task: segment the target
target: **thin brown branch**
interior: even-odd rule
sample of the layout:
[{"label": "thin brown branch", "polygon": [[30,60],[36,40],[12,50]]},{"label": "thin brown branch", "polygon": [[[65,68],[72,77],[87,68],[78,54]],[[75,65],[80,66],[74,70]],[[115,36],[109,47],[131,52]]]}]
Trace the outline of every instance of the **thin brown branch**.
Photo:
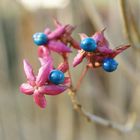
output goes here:
[{"label": "thin brown branch", "polygon": [[[121,124],[116,122],[114,122],[110,120],[105,119],[101,117],[90,113],[86,111],[77,99],[76,94],[76,90],[74,90],[72,84],[72,80],[71,82],[71,86],[70,86],[68,95],[70,96],[72,104],[73,104],[73,108],[78,112],[79,112],[81,116],[83,116],[87,121],[92,122],[105,127],[111,128],[119,132],[123,133],[127,133],[137,129],[140,129],[140,126],[139,125],[135,125],[136,118],[135,116],[128,119],[126,123],[125,124]],[[84,71],[83,72],[84,75],[82,76],[82,80],[83,78],[87,72],[89,68],[90,67],[86,67]],[[68,73],[69,76],[71,76],[70,70]]]},{"label": "thin brown branch", "polygon": [[[139,125],[135,125],[136,118],[135,116],[128,119],[126,123],[125,124],[121,124],[116,122],[114,122],[110,120],[105,119],[101,117],[90,113],[86,111],[77,99],[76,94],[76,90],[74,90],[72,84],[73,86],[72,79],[71,81],[70,86],[68,94],[70,96],[72,104],[73,104],[73,108],[83,116],[87,121],[92,122],[105,127],[111,128],[119,132],[123,133],[127,133],[137,129],[140,129],[140,126]],[[81,77],[83,79],[89,68],[88,65],[84,70]],[[69,76],[71,76],[70,70],[68,73]]]},{"label": "thin brown branch", "polygon": [[81,74],[79,79],[78,80],[77,84],[76,85],[75,92],[77,92],[80,87],[81,84],[83,79],[85,76],[89,68],[87,65],[82,72],[82,74]]},{"label": "thin brown branch", "polygon": [[74,90],[72,89],[71,88],[68,94],[70,95],[71,99],[74,109],[82,115],[85,119],[89,121],[105,127],[111,128],[119,132],[123,133],[127,133],[137,129],[140,129],[140,126],[139,125],[135,125],[135,122],[136,118],[134,114],[131,118],[129,118],[125,124],[121,124],[116,122],[114,122],[110,120],[105,119],[101,117],[90,113],[86,111],[83,107],[79,102],[76,97],[76,94]]}]

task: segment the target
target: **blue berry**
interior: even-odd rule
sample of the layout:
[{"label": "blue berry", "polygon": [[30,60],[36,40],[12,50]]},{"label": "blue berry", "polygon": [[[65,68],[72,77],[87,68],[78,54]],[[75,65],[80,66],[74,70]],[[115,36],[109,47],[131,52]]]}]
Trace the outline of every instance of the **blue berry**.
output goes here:
[{"label": "blue berry", "polygon": [[56,84],[60,84],[64,82],[64,73],[62,71],[58,70],[52,70],[49,76],[49,80],[53,83]]},{"label": "blue berry", "polygon": [[40,45],[45,45],[46,44],[48,40],[47,36],[43,33],[39,32],[40,33],[35,33],[33,36],[33,40],[35,44],[39,46]]},{"label": "blue berry", "polygon": [[86,38],[82,40],[80,46],[82,49],[88,52],[93,52],[97,47],[95,40],[91,38]]},{"label": "blue berry", "polygon": [[107,58],[105,59],[104,60],[102,66],[103,69],[108,72],[112,72],[116,70],[118,65],[118,62],[115,62],[117,61],[111,58]]}]

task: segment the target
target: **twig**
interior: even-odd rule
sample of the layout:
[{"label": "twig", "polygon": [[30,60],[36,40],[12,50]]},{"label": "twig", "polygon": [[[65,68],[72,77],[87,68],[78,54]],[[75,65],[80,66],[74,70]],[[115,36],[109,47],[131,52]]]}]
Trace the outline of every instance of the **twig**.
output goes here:
[{"label": "twig", "polygon": [[[116,122],[114,122],[110,120],[105,119],[96,115],[90,113],[86,111],[83,107],[79,102],[77,99],[76,94],[76,90],[74,90],[72,84],[73,84],[71,80],[71,84],[70,82],[71,85],[69,89],[68,95],[70,96],[74,109],[82,115],[87,121],[95,123],[99,125],[114,129],[114,130],[118,130],[116,131],[123,133],[127,133],[132,131],[136,129],[140,129],[140,128],[139,124],[137,127],[136,125],[134,126],[136,119],[135,117],[131,117],[126,123],[127,124],[120,124]],[[82,76],[82,80],[83,79],[89,68],[90,67],[86,67],[83,72],[81,78]],[[69,77],[71,75],[70,70],[68,73]]]},{"label": "twig", "polygon": [[114,122],[110,120],[105,119],[96,115],[90,113],[85,110],[79,102],[76,97],[76,94],[74,90],[72,89],[71,88],[68,94],[70,95],[71,99],[71,100],[73,104],[74,109],[80,113],[84,118],[89,121],[97,124],[103,126],[110,128],[111,128],[118,131],[119,132],[123,133],[127,133],[137,129],[140,129],[140,126],[138,125],[133,125],[135,124],[135,120],[136,120],[135,116],[133,116],[129,119],[128,120],[125,124],[120,124],[116,122]]},{"label": "twig", "polygon": [[[68,69],[68,74],[70,79],[70,88],[73,88],[73,84],[72,84],[72,76],[71,76],[70,69]],[[68,61],[67,61],[68,62]],[[69,64],[69,63],[68,64]]]},{"label": "twig", "polygon": [[82,73],[76,85],[75,92],[77,92],[80,87],[81,84],[83,79],[85,76],[89,68],[87,65],[82,72]]},{"label": "twig", "polygon": [[[73,106],[73,108],[83,116],[87,121],[92,122],[105,127],[111,128],[118,131],[119,132],[123,133],[127,133],[132,131],[136,129],[140,129],[140,126],[139,125],[135,126],[137,125],[134,126],[136,119],[136,117],[132,117],[129,119],[128,120],[125,124],[120,124],[116,122],[114,122],[110,120],[105,119],[96,115],[90,113],[85,110],[82,105],[81,105],[77,99],[76,95],[76,91],[78,90],[74,90],[72,85],[73,85],[72,81],[71,81],[69,90],[68,95],[70,96]],[[79,80],[80,82],[85,76],[85,75],[87,72],[89,68],[87,65],[83,71],[83,72]],[[68,70],[68,75],[71,76],[70,70],[69,72]],[[78,87],[80,87],[80,84],[78,84]]]}]

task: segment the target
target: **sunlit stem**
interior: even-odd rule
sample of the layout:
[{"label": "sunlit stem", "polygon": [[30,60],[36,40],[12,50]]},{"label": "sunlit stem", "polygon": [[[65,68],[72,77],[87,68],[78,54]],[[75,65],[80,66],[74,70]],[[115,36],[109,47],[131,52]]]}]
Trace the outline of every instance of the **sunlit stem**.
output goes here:
[{"label": "sunlit stem", "polygon": [[66,61],[68,64],[68,68],[69,66],[67,73],[68,71],[68,75],[70,79],[70,87],[68,88],[73,89],[72,79],[72,75],[71,74],[69,65],[68,56],[69,55],[66,54],[62,55],[62,56],[65,62]]},{"label": "sunlit stem", "polygon": [[84,78],[86,74],[89,69],[89,66],[87,65],[82,72],[82,74],[81,74],[79,79],[76,85],[75,91],[76,93],[79,89]]}]

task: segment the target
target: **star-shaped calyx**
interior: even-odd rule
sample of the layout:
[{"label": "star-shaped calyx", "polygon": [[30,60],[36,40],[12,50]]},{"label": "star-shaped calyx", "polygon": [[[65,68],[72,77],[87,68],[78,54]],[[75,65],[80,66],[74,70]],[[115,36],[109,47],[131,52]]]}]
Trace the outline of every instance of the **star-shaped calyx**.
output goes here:
[{"label": "star-shaped calyx", "polygon": [[115,57],[119,54],[126,49],[130,47],[130,45],[124,45],[120,47],[118,47],[114,49],[109,48],[109,44],[107,40],[104,35],[104,30],[103,30],[99,32],[96,32],[93,36],[89,37],[85,34],[84,33],[80,34],[81,40],[80,46],[81,48],[82,49],[78,50],[78,54],[76,55],[74,59],[73,64],[74,67],[81,63],[84,58],[85,58],[89,61],[88,62],[89,67],[97,68],[102,66],[103,69],[108,72],[111,72],[117,69],[118,63],[114,58]]}]

